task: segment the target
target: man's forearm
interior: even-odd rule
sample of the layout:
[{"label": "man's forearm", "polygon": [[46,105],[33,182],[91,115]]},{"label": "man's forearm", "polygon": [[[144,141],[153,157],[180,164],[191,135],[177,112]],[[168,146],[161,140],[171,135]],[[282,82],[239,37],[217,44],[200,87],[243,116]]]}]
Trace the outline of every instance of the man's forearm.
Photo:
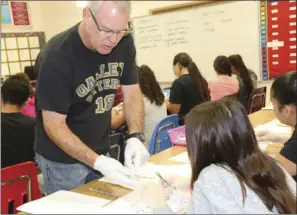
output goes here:
[{"label": "man's forearm", "polygon": [[143,132],[144,128],[144,108],[142,96],[139,86],[137,89],[132,91],[129,96],[125,96],[124,101],[124,113],[127,124],[128,125],[129,133]]},{"label": "man's forearm", "polygon": [[98,155],[86,145],[69,129],[67,125],[63,123],[64,124],[55,125],[53,124],[49,126],[45,126],[46,130],[47,133],[52,140],[66,153],[72,157],[89,166],[93,168],[94,163]]}]

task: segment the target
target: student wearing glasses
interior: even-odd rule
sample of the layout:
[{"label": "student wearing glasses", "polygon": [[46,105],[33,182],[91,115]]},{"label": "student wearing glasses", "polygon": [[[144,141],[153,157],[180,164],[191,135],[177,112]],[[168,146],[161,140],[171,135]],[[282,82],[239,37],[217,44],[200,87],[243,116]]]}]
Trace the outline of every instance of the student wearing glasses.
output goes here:
[{"label": "student wearing glasses", "polygon": [[[50,39],[40,53],[36,61],[37,86],[36,95],[36,134],[35,149],[37,160],[44,177],[46,195],[59,190],[70,190],[87,182],[89,178],[97,177],[100,171],[111,183],[134,185],[130,177],[132,166],[135,171],[148,160],[149,154],[144,145],[145,137],[143,130],[143,119],[144,115],[142,95],[138,83],[135,59],[136,52],[133,40],[127,28],[129,19],[131,6],[129,1],[88,1],[87,6],[83,11],[83,21]],[[125,117],[129,129],[129,133],[125,150],[125,160],[127,168],[116,160],[105,156],[109,149],[110,138],[109,133],[111,121],[111,111],[117,89],[120,84],[123,92]]]}]

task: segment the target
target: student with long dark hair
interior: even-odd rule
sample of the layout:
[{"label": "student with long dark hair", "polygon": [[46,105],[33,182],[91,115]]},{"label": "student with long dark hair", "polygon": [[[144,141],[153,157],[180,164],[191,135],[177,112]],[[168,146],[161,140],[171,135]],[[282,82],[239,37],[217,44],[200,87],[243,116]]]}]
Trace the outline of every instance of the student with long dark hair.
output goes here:
[{"label": "student with long dark hair", "polygon": [[287,141],[277,157],[277,159],[282,165],[293,177],[297,181],[296,171],[297,157],[297,145],[296,122],[297,95],[297,76],[296,71],[285,74],[277,78],[273,83],[271,89],[271,102],[272,100],[275,115],[281,123],[291,126],[294,130],[291,138]]},{"label": "student with long dark hair", "polygon": [[231,68],[231,64],[227,56],[218,56],[214,61],[214,70],[216,71],[217,75],[216,79],[208,81],[210,91],[211,95],[211,100],[213,101],[221,99],[227,96],[233,95],[238,93],[239,88],[239,84],[238,81],[231,78],[232,74]]},{"label": "student with long dark hair", "polygon": [[233,55],[229,56],[229,61],[230,59],[231,65],[232,73],[236,75],[239,83],[239,98],[241,103],[247,108],[249,97],[253,90],[256,83],[253,83],[253,81],[251,77],[252,71],[249,70],[244,63],[242,58],[240,55],[236,54],[237,55]]},{"label": "student with long dark hair", "polygon": [[166,106],[164,102],[165,97],[158,82],[157,81],[153,71],[146,65],[142,65],[139,69],[139,85],[141,90],[143,94],[144,108],[144,132],[146,136],[146,140],[144,144],[148,150],[149,149],[149,145],[152,134],[158,122],[167,116]]},{"label": "student with long dark hair", "polygon": [[191,186],[192,192],[192,200],[188,213],[216,213],[220,214],[229,213],[249,214],[256,213],[260,214],[275,213],[296,213],[296,183],[288,173],[270,157],[261,152],[256,139],[253,128],[243,107],[238,101],[224,99],[214,102],[207,102],[196,107],[186,116],[186,134],[188,154],[192,170]]},{"label": "student with long dark hair", "polygon": [[167,110],[171,113],[178,113],[182,117],[188,113],[192,108],[199,104],[210,100],[210,96],[207,82],[202,75],[197,66],[192,60],[190,56],[186,53],[179,53],[174,57],[173,64],[174,72],[177,77],[177,79],[172,83],[169,101],[166,101]]}]

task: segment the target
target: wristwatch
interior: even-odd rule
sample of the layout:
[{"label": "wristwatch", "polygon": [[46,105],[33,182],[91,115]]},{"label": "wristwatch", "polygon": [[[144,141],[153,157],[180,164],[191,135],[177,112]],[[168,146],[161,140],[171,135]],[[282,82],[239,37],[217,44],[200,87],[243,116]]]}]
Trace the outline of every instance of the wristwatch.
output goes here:
[{"label": "wristwatch", "polygon": [[133,137],[138,138],[143,144],[146,140],[146,138],[144,133],[140,132],[136,133],[133,133],[128,135],[126,139],[128,139]]}]

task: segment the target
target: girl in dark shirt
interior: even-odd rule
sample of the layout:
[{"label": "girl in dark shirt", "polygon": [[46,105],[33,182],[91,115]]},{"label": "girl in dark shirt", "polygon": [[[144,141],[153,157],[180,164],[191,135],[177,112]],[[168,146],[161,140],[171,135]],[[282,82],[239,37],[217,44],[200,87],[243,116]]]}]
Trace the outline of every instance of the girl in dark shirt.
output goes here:
[{"label": "girl in dark shirt", "polygon": [[210,95],[207,82],[201,74],[198,68],[191,58],[187,53],[180,53],[175,56],[173,63],[174,72],[177,77],[177,79],[172,83],[169,101],[165,99],[167,110],[171,113],[177,113],[182,117],[188,113],[192,108],[201,103],[210,100]]},{"label": "girl in dark shirt", "polygon": [[273,83],[271,89],[271,101],[273,104],[275,116],[278,118],[281,123],[288,125],[294,128],[293,136],[287,141],[277,157],[278,160],[283,166],[293,177],[297,181],[296,173],[297,155],[297,146],[296,125],[296,121],[297,87],[297,78],[296,71],[285,74],[277,78]]}]

